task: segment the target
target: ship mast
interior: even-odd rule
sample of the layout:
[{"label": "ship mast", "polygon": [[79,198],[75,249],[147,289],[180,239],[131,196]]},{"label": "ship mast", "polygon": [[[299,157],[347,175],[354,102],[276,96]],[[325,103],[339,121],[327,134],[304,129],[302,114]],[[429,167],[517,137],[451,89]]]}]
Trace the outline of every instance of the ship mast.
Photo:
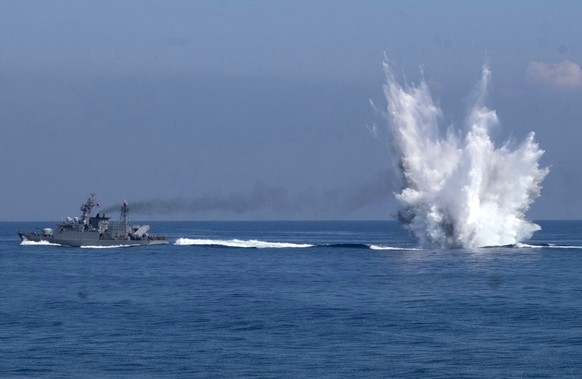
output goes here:
[{"label": "ship mast", "polygon": [[129,207],[127,201],[124,200],[124,201],[121,207],[120,214],[120,220],[122,224],[123,225],[127,228],[130,222],[129,217]]},{"label": "ship mast", "polygon": [[92,210],[96,205],[97,204],[95,200],[95,193],[91,193],[89,197],[84,204],[81,205],[80,209],[82,212],[82,221],[83,225],[87,225],[89,222]]}]

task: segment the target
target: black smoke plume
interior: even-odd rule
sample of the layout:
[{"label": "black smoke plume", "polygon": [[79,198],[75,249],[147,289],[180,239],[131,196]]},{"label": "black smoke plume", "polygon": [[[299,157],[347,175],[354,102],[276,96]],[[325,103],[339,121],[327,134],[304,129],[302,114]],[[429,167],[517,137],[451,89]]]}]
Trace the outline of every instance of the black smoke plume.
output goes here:
[{"label": "black smoke plume", "polygon": [[[146,200],[136,200],[128,199],[131,214],[146,215],[199,214],[217,212],[224,214],[241,215],[266,211],[272,214],[313,215],[324,216],[352,212],[370,205],[379,204],[390,198],[392,189],[392,181],[389,172],[382,172],[370,181],[354,185],[345,189],[337,189],[322,191],[305,191],[298,193],[291,193],[287,190],[273,187],[257,188],[252,191],[226,194],[207,194],[192,198],[182,197],[166,199],[162,198],[157,198]],[[104,213],[118,212],[120,204],[102,209]]]}]

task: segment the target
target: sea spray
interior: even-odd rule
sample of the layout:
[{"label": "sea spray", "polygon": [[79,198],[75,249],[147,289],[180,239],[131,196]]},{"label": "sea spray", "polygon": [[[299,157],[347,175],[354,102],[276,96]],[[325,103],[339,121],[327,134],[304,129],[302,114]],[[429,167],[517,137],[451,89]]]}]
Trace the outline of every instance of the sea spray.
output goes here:
[{"label": "sea spray", "polygon": [[439,122],[442,117],[442,110],[434,104],[428,86],[423,80],[417,85],[399,85],[389,64],[385,62],[384,67],[387,79],[384,89],[387,105],[386,117],[391,138],[394,159],[402,175],[402,189],[395,195],[400,204],[398,218],[419,240],[422,245],[446,248],[466,248],[514,244],[529,237],[541,227],[525,219],[525,213],[540,193],[542,181],[548,172],[548,168],[540,168],[538,162],[543,152],[534,141],[534,133],[530,133],[522,143],[512,148],[508,142],[497,148],[489,135],[490,128],[498,123],[496,112],[487,108],[484,103],[491,74],[487,65],[483,66],[482,77],[477,89],[475,102],[470,110],[463,130],[448,129],[444,135],[439,135]]}]

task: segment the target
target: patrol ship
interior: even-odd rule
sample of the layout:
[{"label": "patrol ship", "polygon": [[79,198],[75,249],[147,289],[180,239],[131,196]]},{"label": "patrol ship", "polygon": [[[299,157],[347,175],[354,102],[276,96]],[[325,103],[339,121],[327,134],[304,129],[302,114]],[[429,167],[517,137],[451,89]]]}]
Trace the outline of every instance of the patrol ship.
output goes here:
[{"label": "patrol ship", "polygon": [[80,209],[82,213],[81,217],[68,218],[64,221],[56,224],[57,230],[55,234],[52,228],[43,228],[42,233],[34,232],[18,232],[23,243],[28,241],[42,243],[47,243],[75,247],[102,247],[125,246],[137,246],[167,244],[170,242],[163,236],[148,234],[150,225],[132,225],[129,220],[129,204],[124,200],[120,210],[120,222],[111,221],[104,213],[99,213],[95,216],[91,216],[93,208],[98,206],[93,192]]}]

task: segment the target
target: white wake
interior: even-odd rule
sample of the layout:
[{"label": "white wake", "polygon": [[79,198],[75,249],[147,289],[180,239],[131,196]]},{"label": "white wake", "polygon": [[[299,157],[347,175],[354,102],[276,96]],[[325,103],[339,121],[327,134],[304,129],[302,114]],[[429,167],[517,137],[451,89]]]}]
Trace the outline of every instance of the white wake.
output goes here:
[{"label": "white wake", "polygon": [[62,246],[59,244],[53,243],[46,241],[32,241],[25,239],[21,241],[20,245],[23,246]]},{"label": "white wake", "polygon": [[175,245],[187,245],[210,246],[235,247],[238,248],[305,248],[312,247],[315,245],[307,244],[302,244],[282,242],[271,242],[256,240],[243,240],[235,239],[225,240],[203,239],[180,238],[176,240]]}]

